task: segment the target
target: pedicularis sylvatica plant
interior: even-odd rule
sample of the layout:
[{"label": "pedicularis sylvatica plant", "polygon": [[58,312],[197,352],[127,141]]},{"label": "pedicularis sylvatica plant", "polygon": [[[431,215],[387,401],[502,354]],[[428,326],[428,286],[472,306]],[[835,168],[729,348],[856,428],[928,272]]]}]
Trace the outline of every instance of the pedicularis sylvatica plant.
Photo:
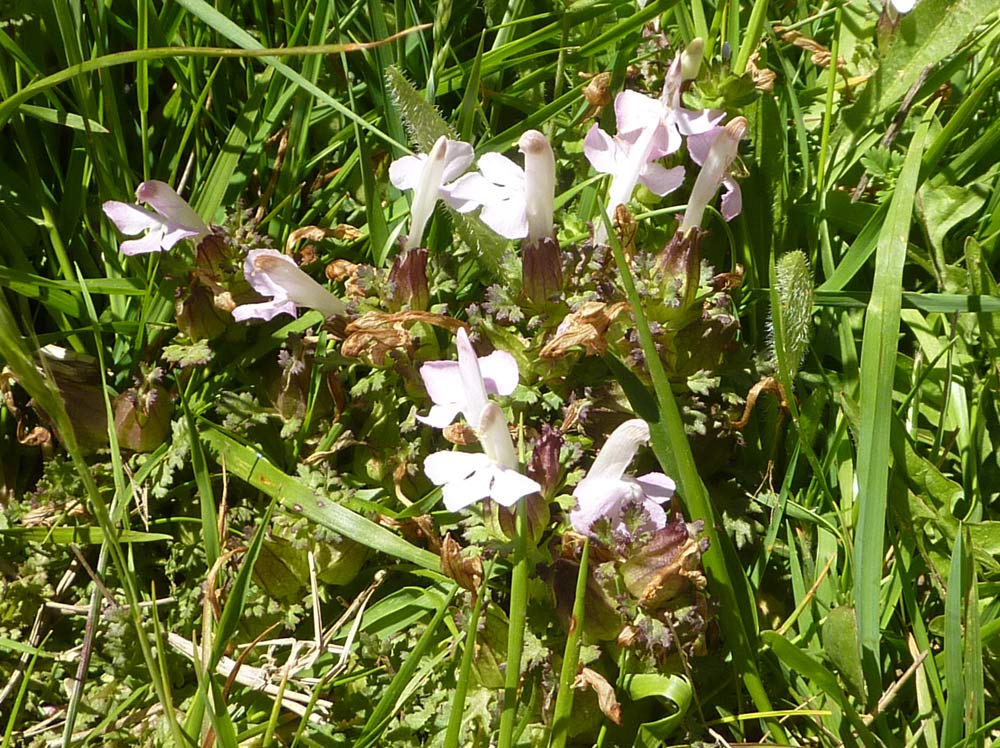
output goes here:
[{"label": "pedicularis sylvatica plant", "polygon": [[[978,315],[1000,311],[993,263],[1000,239],[993,121],[997,11],[985,0],[855,1],[804,13],[774,4],[585,3],[460,9],[452,3],[223,5],[187,0],[177,5],[0,11],[0,34],[12,60],[0,62],[0,126],[14,147],[0,159],[0,225],[9,224],[0,274],[0,438],[15,458],[0,469],[0,654],[0,703],[12,706],[3,745],[128,745],[643,746],[722,743],[954,747],[984,741],[997,675],[986,657],[999,621],[995,554],[997,335]],[[45,135],[47,126],[74,134],[71,146]]]}]

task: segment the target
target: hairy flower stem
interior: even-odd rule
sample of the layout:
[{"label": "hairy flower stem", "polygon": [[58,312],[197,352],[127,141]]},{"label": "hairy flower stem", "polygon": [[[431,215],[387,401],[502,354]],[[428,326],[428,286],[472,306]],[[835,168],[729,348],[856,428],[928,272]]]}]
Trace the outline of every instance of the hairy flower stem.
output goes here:
[{"label": "hairy flower stem", "polygon": [[[652,381],[659,416],[657,420],[648,419],[653,450],[664,469],[679,479],[679,489],[692,520],[702,520],[709,547],[702,557],[711,592],[718,601],[719,618],[723,635],[733,655],[733,662],[756,708],[762,712],[772,712],[772,707],[758,670],[755,657],[756,645],[749,635],[740,611],[748,597],[747,580],[735,563],[731,575],[725,548],[730,542],[727,536],[719,531],[714,509],[697,469],[678,406],[651,333],[627,260],[614,232],[609,233],[616,263],[627,298],[632,308],[640,341]],[[788,740],[780,723],[772,718],[765,721],[776,742],[784,743]],[[744,588],[738,592],[737,582]]]},{"label": "hairy flower stem", "polygon": [[500,722],[498,748],[512,748],[514,744],[514,734],[526,618],[528,574],[528,532],[527,502],[522,499],[517,503],[516,516],[515,556],[512,573],[505,685],[503,693],[503,708]]},{"label": "hairy flower stem", "polygon": [[584,623],[587,580],[589,569],[589,539],[585,539],[582,549],[575,592],[573,611],[563,659],[553,716],[552,732],[548,748],[563,748],[566,744],[568,737],[573,704],[573,684],[579,668],[579,660]]}]

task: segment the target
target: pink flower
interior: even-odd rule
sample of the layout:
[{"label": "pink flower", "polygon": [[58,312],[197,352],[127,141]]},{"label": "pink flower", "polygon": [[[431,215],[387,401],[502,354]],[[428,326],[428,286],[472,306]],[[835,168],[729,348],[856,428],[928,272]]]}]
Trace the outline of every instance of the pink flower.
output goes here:
[{"label": "pink flower", "polygon": [[[712,110],[690,111],[681,106],[680,91],[683,80],[682,55],[678,52],[667,75],[661,96],[655,99],[634,91],[624,91],[615,98],[615,109],[618,134],[613,139],[595,125],[588,134],[584,146],[585,154],[597,171],[613,175],[606,211],[610,219],[619,205],[629,201],[637,183],[643,181],[652,191],[662,196],[677,188],[683,180],[683,168],[666,169],[653,162],[678,151],[683,143],[683,137],[710,131],[724,116],[723,112]],[[603,226],[598,226],[597,237],[604,237]]]},{"label": "pink flower", "polygon": [[661,505],[674,496],[675,484],[669,477],[661,473],[651,473],[635,478],[624,474],[639,447],[649,439],[648,423],[640,419],[632,419],[622,424],[611,433],[584,479],[576,487],[572,495],[577,499],[577,506],[570,512],[570,521],[575,530],[582,534],[591,534],[593,524],[605,518],[610,524],[613,532],[622,533],[627,531],[624,520],[625,509],[639,504],[648,519],[641,531],[653,532],[666,526],[666,514]]},{"label": "pink flower", "polygon": [[[516,453],[507,423],[499,406],[487,399],[488,385],[479,364],[483,360],[477,357],[464,329],[460,328],[457,335],[458,360],[457,364],[458,378],[456,383],[452,367],[426,365],[420,370],[436,405],[453,411],[460,410],[468,423],[476,432],[483,450],[482,454],[450,451],[442,451],[429,455],[424,462],[425,473],[434,484],[441,486],[445,505],[449,511],[456,511],[488,497],[505,506],[511,506],[522,497],[540,490],[540,485],[520,472]],[[517,381],[517,369],[512,360],[500,364],[502,385],[493,382],[494,387],[512,390]],[[439,402],[435,395],[442,397],[443,387],[457,385],[454,392],[447,397],[448,402]],[[439,410],[437,416],[432,412],[424,421],[434,417],[436,423],[448,423],[451,419],[444,421],[445,409]],[[513,364],[513,386],[511,386],[509,364]],[[432,362],[438,364],[453,362]]]},{"label": "pink flower", "polygon": [[284,312],[296,317],[298,305],[318,310],[326,316],[343,315],[347,310],[346,304],[301,270],[292,258],[271,249],[257,249],[249,252],[244,262],[244,274],[251,287],[263,296],[271,297],[270,301],[240,305],[231,311],[237,322],[255,318],[267,321]]},{"label": "pink flower", "polygon": [[141,238],[123,241],[119,247],[124,255],[132,255],[169,250],[178,242],[187,239],[199,239],[209,233],[209,228],[197,213],[166,183],[154,179],[140,184],[136,191],[137,202],[149,204],[154,210],[148,210],[137,205],[114,201],[106,201],[102,206],[105,213],[123,235],[132,236],[144,233]]},{"label": "pink flower", "polygon": [[746,132],[748,125],[746,118],[737,117],[722,127],[717,127],[708,132],[689,137],[688,146],[692,159],[702,167],[694,184],[679,232],[684,234],[692,227],[701,226],[705,209],[721,186],[726,187],[721,202],[721,213],[727,222],[740,213],[742,206],[742,194],[739,186],[730,173],[730,168],[738,153],[739,144]]},{"label": "pink flower", "polygon": [[[459,413],[463,413],[471,424],[478,415],[471,407],[464,387],[459,361],[432,361],[422,365],[420,373],[428,393],[434,404],[427,416],[417,416],[418,420],[433,427],[442,428],[452,423]],[[490,355],[476,358],[479,374],[487,394],[511,395],[518,383],[519,374],[516,361],[510,354],[502,351],[494,351]],[[464,329],[458,331],[459,360],[475,355]],[[476,407],[481,408],[482,403],[476,398]]]}]

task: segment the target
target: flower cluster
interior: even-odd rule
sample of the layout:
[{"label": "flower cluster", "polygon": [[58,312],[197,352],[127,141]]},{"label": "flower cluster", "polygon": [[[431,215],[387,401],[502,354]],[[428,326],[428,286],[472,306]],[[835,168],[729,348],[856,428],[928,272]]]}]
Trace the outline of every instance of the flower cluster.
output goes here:
[{"label": "flower cluster", "polygon": [[510,355],[499,351],[482,358],[478,358],[463,327],[457,333],[458,360],[430,362],[421,367],[420,374],[434,405],[428,416],[421,418],[422,422],[441,428],[451,423],[460,412],[476,434],[483,449],[482,453],[442,451],[429,455],[424,462],[425,473],[434,484],[442,486],[445,506],[450,511],[456,511],[487,497],[508,508],[522,497],[541,490],[540,484],[520,473],[519,463],[506,420],[499,406],[488,399],[488,393],[510,394],[517,385],[518,372],[516,363]]}]

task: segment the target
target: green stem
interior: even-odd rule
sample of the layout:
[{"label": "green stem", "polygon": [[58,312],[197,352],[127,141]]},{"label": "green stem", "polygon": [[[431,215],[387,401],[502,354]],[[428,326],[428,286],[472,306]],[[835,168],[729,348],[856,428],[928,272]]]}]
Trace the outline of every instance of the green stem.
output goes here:
[{"label": "green stem", "polygon": [[464,708],[470,680],[475,647],[476,636],[483,605],[487,589],[487,580],[491,577],[492,565],[484,575],[484,580],[478,591],[468,625],[460,671],[457,681],[444,743],[444,748],[459,748],[460,734],[464,713]]},{"label": "green stem", "polygon": [[527,502],[524,498],[517,503],[514,567],[512,573],[505,685],[503,695],[503,709],[500,723],[498,748],[512,748],[513,741],[523,645],[526,620],[528,569],[527,549],[528,543]]},{"label": "green stem", "polygon": [[[738,566],[727,535],[719,531],[713,506],[698,472],[677,403],[655,344],[627,261],[612,227],[608,225],[609,235],[621,281],[632,309],[643,352],[649,369],[661,421],[650,422],[651,443],[655,454],[667,472],[676,465],[676,474],[691,519],[702,520],[709,547],[702,557],[713,595],[718,599],[719,619],[723,634],[732,652],[734,665],[758,711],[771,712],[772,707],[758,672],[752,646],[740,610],[752,604],[744,575],[731,575],[727,563],[727,549],[735,570]],[[768,724],[777,742],[788,742],[783,729],[776,720],[770,719]],[[742,594],[738,596],[734,578],[742,582]]]},{"label": "green stem", "polygon": [[589,539],[584,542],[577,579],[572,617],[561,669],[556,702],[554,709],[551,739],[549,744],[550,748],[562,748],[566,745],[573,703],[573,685],[578,669],[585,613],[585,602],[589,560]]}]

